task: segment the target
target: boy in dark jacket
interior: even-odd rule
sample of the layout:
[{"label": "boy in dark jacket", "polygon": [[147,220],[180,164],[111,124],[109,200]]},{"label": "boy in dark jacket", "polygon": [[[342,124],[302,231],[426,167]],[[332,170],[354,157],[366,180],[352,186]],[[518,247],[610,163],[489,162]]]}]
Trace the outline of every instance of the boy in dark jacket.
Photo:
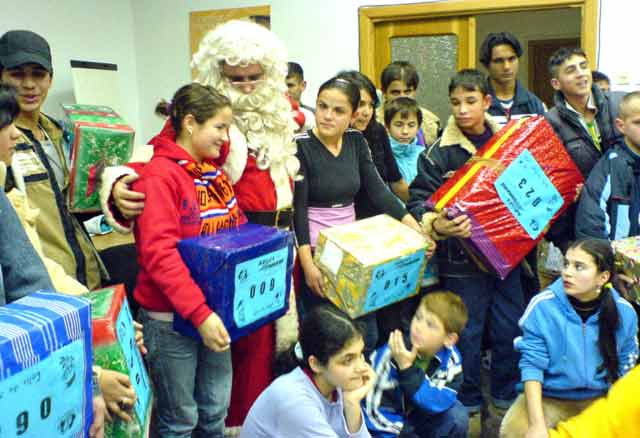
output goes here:
[{"label": "boy in dark jacket", "polygon": [[491,105],[488,111],[500,125],[504,125],[512,119],[532,115],[542,115],[545,111],[544,105],[538,97],[523,86],[517,79],[519,64],[519,59],[522,55],[523,51],[519,41],[514,35],[508,32],[501,32],[488,34],[481,46],[479,59],[489,73],[488,81],[489,93],[492,97]]},{"label": "boy in dark jacket", "polygon": [[411,344],[410,350],[406,348],[401,331],[396,330],[390,334],[388,343],[376,350],[370,358],[376,375],[376,380],[364,403],[365,420],[370,431],[374,437],[387,438],[398,436],[423,438],[432,437],[466,438],[468,426],[468,412],[457,399],[457,392],[462,380],[462,370],[460,354],[455,345],[468,319],[466,308],[459,296],[447,291],[438,291],[427,294],[421,301],[411,322],[410,336]]},{"label": "boy in dark jacket", "polygon": [[464,378],[458,399],[473,413],[479,412],[483,404],[483,397],[480,388],[480,354],[482,337],[486,325],[492,354],[490,393],[493,405],[501,409],[507,409],[516,396],[515,386],[519,378],[517,366],[519,356],[513,348],[513,339],[519,335],[518,320],[524,310],[524,301],[521,279],[522,270],[519,265],[503,280],[480,269],[463,248],[458,239],[470,237],[471,231],[470,219],[464,214],[450,220],[445,209],[439,213],[427,210],[425,203],[435,191],[476,153],[477,149],[484,145],[499,128],[486,112],[491,102],[484,76],[478,70],[462,70],[453,77],[449,85],[449,96],[453,115],[449,120],[441,138],[423,153],[418,160],[418,173],[410,187],[409,210],[435,238],[440,241],[436,252],[441,284],[461,297],[469,312],[469,321],[460,338],[459,347],[463,357]]},{"label": "boy in dark jacket", "polygon": [[[586,180],[595,164],[605,152],[620,139],[615,131],[608,98],[598,87],[592,84],[592,77],[589,63],[583,50],[578,48],[560,48],[550,57],[548,63],[552,86],[556,91],[554,98],[555,106],[545,114],[563,144]],[[546,237],[564,252],[570,241],[574,240],[575,207],[571,207],[555,222]]]},{"label": "boy in dark jacket", "polygon": [[636,91],[628,94],[622,99],[616,125],[624,137],[597,162],[590,174],[581,196],[576,215],[576,238],[591,237],[615,240],[640,234],[640,225],[639,220],[640,204],[640,93]]}]

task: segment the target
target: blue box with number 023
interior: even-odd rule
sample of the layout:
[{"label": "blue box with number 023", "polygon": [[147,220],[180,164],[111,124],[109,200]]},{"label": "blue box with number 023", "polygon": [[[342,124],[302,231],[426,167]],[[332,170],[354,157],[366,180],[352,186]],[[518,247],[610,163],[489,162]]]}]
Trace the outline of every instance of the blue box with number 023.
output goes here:
[{"label": "blue box with number 023", "polygon": [[82,298],[47,292],[37,292],[0,308],[0,437],[75,438],[86,437],[93,419],[92,408],[92,351],[90,302]]},{"label": "blue box with number 023", "polygon": [[[193,278],[203,291],[210,307],[222,319],[232,341],[250,333],[285,314],[288,309],[293,263],[293,238],[292,233],[272,227],[248,223],[231,230],[226,230],[210,236],[186,239],[179,242],[178,249]],[[198,332],[192,324],[176,314],[174,320],[174,329],[182,334],[198,337]]]}]

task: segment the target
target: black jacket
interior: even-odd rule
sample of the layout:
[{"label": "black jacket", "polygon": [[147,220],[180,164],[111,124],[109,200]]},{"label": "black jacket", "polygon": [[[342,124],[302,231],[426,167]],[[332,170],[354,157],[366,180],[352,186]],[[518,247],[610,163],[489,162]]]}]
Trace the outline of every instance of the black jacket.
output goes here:
[{"label": "black jacket", "polygon": [[[608,98],[595,84],[592,88],[592,93],[597,110],[596,121],[601,137],[601,150],[598,149],[590,135],[582,125],[577,114],[566,107],[566,100],[561,92],[556,92],[554,99],[555,106],[544,115],[546,117],[563,143],[566,149],[586,180],[595,164],[606,151],[620,140],[620,136],[614,129],[614,123],[610,109]],[[570,241],[575,240],[575,205],[573,205],[554,223],[547,234],[547,238],[564,252]]]},{"label": "black jacket", "polygon": [[597,110],[596,121],[601,137],[601,151],[597,148],[591,136],[582,125],[577,114],[566,107],[566,100],[561,92],[556,92],[554,99],[555,106],[550,110],[545,115],[559,137],[573,160],[579,168],[586,180],[592,168],[605,151],[617,143],[620,138],[614,128],[614,121],[610,109],[608,98],[595,84],[592,88],[592,93]]},{"label": "black jacket", "polygon": [[[435,212],[427,210],[425,203],[435,191],[476,153],[476,149],[467,137],[461,132],[452,116],[447,123],[442,136],[420,155],[418,162],[418,174],[409,187],[410,197],[407,207],[409,212],[420,222],[425,214],[436,216]],[[456,277],[477,276],[483,273],[468,255],[457,238],[448,238],[439,242],[436,251],[440,276]],[[487,116],[487,121],[493,132],[497,132],[499,128],[493,119]],[[428,218],[425,223],[431,222]]]},{"label": "black jacket", "polygon": [[502,125],[506,124],[513,116],[520,116],[517,118],[527,115],[542,115],[546,112],[542,101],[534,94],[527,89],[517,80],[516,85],[513,103],[508,115],[497,98],[489,80],[488,85],[489,93],[492,97],[492,102],[488,112],[494,117],[495,121]]},{"label": "black jacket", "polygon": [[632,152],[622,141],[609,150],[593,168],[582,192],[576,215],[576,238],[591,237],[614,240],[640,234],[638,215],[640,211],[640,156]]}]

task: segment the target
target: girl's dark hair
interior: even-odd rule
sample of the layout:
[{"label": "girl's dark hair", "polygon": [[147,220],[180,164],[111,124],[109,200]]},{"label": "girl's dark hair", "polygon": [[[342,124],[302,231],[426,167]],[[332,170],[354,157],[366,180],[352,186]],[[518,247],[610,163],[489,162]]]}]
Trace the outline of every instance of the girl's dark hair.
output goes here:
[{"label": "girl's dark hair", "polygon": [[360,100],[360,92],[358,87],[351,81],[347,79],[336,76],[328,80],[321,85],[318,91],[318,96],[325,90],[335,89],[341,91],[347,98],[352,108],[352,111],[355,112],[358,108]]},{"label": "girl's dark hair", "polygon": [[345,314],[327,305],[320,305],[312,310],[303,320],[300,329],[298,344],[302,355],[302,360],[296,356],[295,345],[288,350],[280,354],[276,360],[275,369],[277,376],[291,371],[298,366],[309,369],[309,357],[314,356],[321,364],[326,365],[331,357],[335,355],[353,341],[362,338],[362,333],[359,327]]},{"label": "girl's dark hair", "polygon": [[[598,344],[600,352],[603,358],[603,364],[599,367],[599,371],[606,368],[608,380],[612,383],[619,377],[618,372],[618,368],[619,362],[617,353],[616,338],[615,334],[619,324],[619,316],[616,304],[612,293],[611,278],[602,289],[599,319],[599,327]],[[580,249],[590,255],[593,259],[599,272],[609,272],[612,277],[614,273],[614,254],[609,241],[601,239],[590,238],[586,238],[575,241],[571,244],[568,249]]]},{"label": "girl's dark hair", "polygon": [[[336,77],[340,78],[345,79],[355,84],[358,89],[358,96],[360,90],[363,89],[368,92],[371,97],[374,108],[379,105],[379,100],[376,92],[376,88],[370,78],[358,71],[354,70],[343,70],[338,73]],[[374,114],[375,117],[375,111]]]},{"label": "girl's dark hair", "polygon": [[7,84],[0,83],[0,129],[3,129],[15,121],[20,111],[19,104],[17,98],[17,92],[15,88]]},{"label": "girl's dark hair", "polygon": [[419,126],[422,124],[422,113],[417,103],[414,99],[407,97],[400,97],[384,103],[384,120],[385,126],[390,126],[395,115],[399,113],[402,119],[406,119],[410,117],[410,115],[415,115]]},{"label": "girl's dark hair", "polygon": [[419,83],[419,75],[414,65],[406,61],[394,61],[385,67],[381,74],[381,88],[384,94],[393,81],[403,81],[409,87],[417,90]]},{"label": "girl's dark hair", "polygon": [[176,91],[170,103],[163,100],[157,104],[155,110],[156,114],[169,117],[172,125],[177,135],[180,135],[183,120],[189,113],[193,116],[197,123],[201,124],[210,118],[216,115],[219,110],[225,107],[230,107],[231,103],[229,99],[218,92],[212,87],[196,83],[192,83],[182,87]]}]

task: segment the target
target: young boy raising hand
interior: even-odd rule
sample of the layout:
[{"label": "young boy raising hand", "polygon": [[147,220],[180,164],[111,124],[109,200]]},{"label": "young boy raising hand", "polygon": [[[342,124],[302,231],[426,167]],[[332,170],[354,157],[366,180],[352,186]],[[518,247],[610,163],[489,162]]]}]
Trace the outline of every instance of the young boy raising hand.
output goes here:
[{"label": "young boy raising hand", "polygon": [[467,310],[461,299],[449,291],[438,291],[427,294],[421,301],[411,322],[410,337],[410,347],[406,346],[401,332],[396,330],[390,334],[388,343],[377,349],[370,358],[376,375],[376,380],[364,403],[365,420],[373,437],[416,436],[420,438],[434,437],[466,438],[468,426],[468,412],[457,399],[457,390],[462,380],[462,370],[460,354],[455,345],[467,321]]}]

